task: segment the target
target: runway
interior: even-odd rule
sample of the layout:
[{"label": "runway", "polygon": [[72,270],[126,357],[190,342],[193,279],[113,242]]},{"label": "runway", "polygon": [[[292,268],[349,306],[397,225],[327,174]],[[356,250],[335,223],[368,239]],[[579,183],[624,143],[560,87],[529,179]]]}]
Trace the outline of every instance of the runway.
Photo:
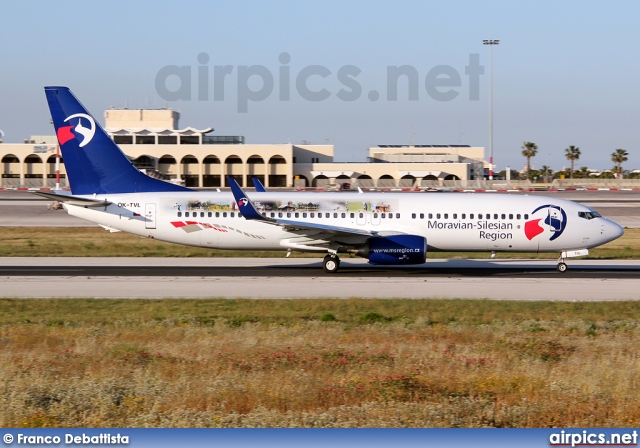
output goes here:
[{"label": "runway", "polygon": [[[591,301],[640,299],[640,261],[616,261],[568,260],[569,270],[564,274],[557,273],[554,260],[455,260],[429,259],[427,264],[407,267],[377,267],[368,265],[366,260],[344,258],[339,272],[331,275],[323,272],[319,259],[282,259],[220,258],[190,259],[150,258],[0,258],[0,297],[39,298],[59,297],[132,298],[203,298],[212,297],[235,298],[316,298],[321,297],[344,298],[440,298]],[[49,201],[25,191],[0,191],[0,226],[78,227],[96,225],[68,215],[63,210],[47,210]],[[599,211],[604,216],[628,228],[640,228],[640,191],[565,191],[559,192],[511,193],[545,195],[578,201]]]},{"label": "runway", "polygon": [[430,259],[426,265],[403,267],[375,267],[360,259],[347,259],[342,262],[340,271],[335,274],[324,274],[319,260],[307,259],[206,258],[202,259],[127,258],[0,258],[0,297],[35,298],[72,298],[83,297],[106,298],[273,298],[280,299],[303,298],[437,298],[576,301],[640,300],[640,261],[606,261],[586,260],[570,261],[570,269],[564,274],[557,273],[554,260],[464,260]]}]

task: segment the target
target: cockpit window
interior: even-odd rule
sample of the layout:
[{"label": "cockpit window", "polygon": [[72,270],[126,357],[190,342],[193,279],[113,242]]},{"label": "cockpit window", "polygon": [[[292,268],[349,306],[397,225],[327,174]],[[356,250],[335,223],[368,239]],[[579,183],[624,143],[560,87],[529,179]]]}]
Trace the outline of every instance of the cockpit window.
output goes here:
[{"label": "cockpit window", "polygon": [[600,217],[602,216],[597,212],[595,211],[589,211],[583,212],[585,211],[581,211],[577,213],[579,217],[582,218],[589,220]]}]

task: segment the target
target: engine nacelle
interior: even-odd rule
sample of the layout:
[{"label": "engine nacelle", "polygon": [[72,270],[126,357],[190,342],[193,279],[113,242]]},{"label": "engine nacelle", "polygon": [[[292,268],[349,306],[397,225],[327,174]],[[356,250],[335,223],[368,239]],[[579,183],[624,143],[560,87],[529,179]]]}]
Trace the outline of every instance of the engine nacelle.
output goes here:
[{"label": "engine nacelle", "polygon": [[427,251],[427,242],[426,238],[415,235],[394,235],[390,236],[370,238],[366,243],[356,249],[356,254],[369,259],[369,263],[374,264],[386,265],[401,264],[420,264],[425,263]]}]

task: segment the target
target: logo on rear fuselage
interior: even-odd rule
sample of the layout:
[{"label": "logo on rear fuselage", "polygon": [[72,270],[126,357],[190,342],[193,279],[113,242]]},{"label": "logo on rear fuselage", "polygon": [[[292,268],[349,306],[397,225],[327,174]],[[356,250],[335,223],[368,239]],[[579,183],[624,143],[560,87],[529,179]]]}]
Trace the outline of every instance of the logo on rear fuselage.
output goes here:
[{"label": "logo on rear fuselage", "polygon": [[524,229],[526,237],[531,240],[546,230],[540,223],[540,221],[550,227],[552,234],[549,240],[552,241],[561,236],[565,229],[567,224],[567,217],[566,213],[561,207],[550,204],[546,204],[535,209],[531,214],[533,219],[536,212],[540,218],[530,220],[525,222]]}]

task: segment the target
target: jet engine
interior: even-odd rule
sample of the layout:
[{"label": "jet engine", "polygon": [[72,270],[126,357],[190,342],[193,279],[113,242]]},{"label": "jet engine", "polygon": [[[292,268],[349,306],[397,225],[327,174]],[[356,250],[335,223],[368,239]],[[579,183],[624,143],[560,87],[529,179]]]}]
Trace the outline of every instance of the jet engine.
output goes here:
[{"label": "jet engine", "polygon": [[420,264],[425,263],[427,251],[427,241],[425,237],[414,235],[403,235],[405,234],[371,238],[361,245],[355,248],[356,255],[369,259],[369,263],[383,265],[406,264]]}]

